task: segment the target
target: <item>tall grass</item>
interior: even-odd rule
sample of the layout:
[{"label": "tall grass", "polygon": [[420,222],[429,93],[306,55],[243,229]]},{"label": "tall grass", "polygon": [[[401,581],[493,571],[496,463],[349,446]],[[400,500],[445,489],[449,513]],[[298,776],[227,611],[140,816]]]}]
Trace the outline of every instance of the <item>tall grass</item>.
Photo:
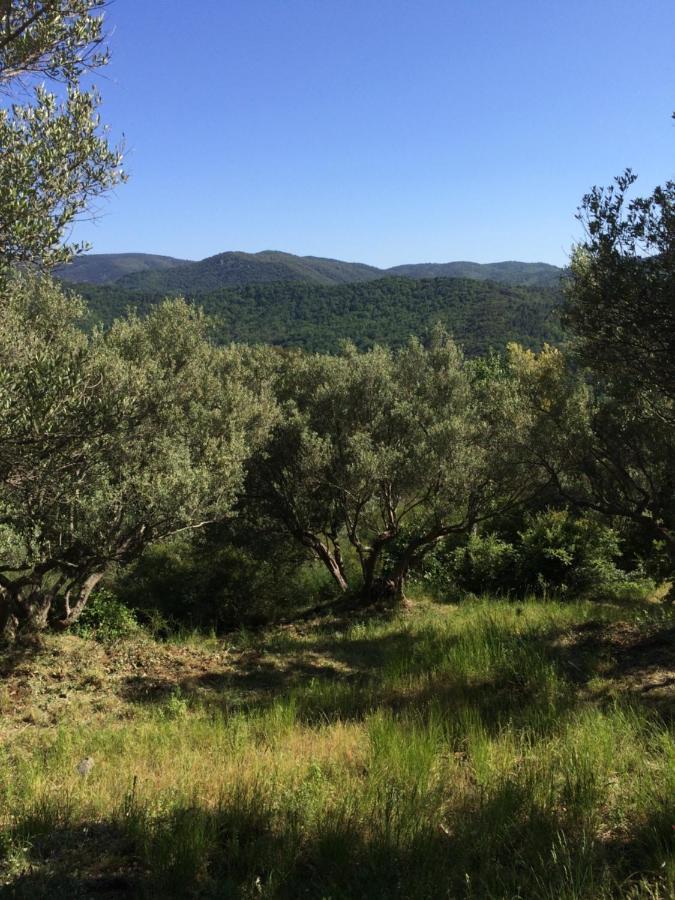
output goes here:
[{"label": "tall grass", "polygon": [[[545,604],[476,603],[457,607],[427,607],[413,616],[268,635],[260,648],[270,654],[320,656],[327,670],[325,677],[289,676],[285,687],[233,711],[220,696],[197,700],[182,694],[97,729],[72,723],[52,732],[22,734],[0,753],[1,865],[7,889],[15,896],[86,896],[102,872],[117,874],[119,895],[156,897],[477,898],[668,898],[675,888],[672,847],[675,758],[672,735],[662,717],[629,698],[602,703],[582,695],[553,650],[559,630],[599,615],[598,606]],[[83,779],[74,768],[84,755],[96,760],[91,774]]]}]

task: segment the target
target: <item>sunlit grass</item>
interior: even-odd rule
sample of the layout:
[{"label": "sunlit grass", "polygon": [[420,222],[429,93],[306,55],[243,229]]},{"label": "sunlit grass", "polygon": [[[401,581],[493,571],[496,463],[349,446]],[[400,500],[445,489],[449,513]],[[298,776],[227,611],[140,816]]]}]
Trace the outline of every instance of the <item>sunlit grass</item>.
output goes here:
[{"label": "sunlit grass", "polygon": [[[603,703],[582,692],[551,649],[557,633],[586,620],[618,617],[614,609],[582,604],[480,602],[449,607],[420,605],[413,613],[355,623],[332,622],[298,631],[279,630],[245,642],[282,667],[292,659],[324,661],[316,676],[287,669],[283,684],[231,707],[217,690],[207,695],[176,691],[155,704],[139,705],[130,718],[98,725],[69,723],[57,729],[27,729],[4,745],[0,759],[0,807],[4,880],[20,896],[74,896],[81,885],[68,870],[127,872],[127,895],[242,897],[516,897],[549,898],[670,897],[673,889],[672,841],[675,745],[662,716],[639,705],[635,697]],[[96,762],[89,776],[79,776],[75,765],[87,755]],[[63,864],[64,853],[71,853],[75,868]]]}]

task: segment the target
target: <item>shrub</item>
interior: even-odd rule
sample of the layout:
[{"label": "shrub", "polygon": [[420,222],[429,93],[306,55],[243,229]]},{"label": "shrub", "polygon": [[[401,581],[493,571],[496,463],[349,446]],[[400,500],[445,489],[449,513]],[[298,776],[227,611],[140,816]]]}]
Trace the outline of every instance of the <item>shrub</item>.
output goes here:
[{"label": "shrub", "polygon": [[492,592],[501,593],[511,590],[514,586],[514,579],[517,563],[517,552],[514,546],[493,533],[482,535],[476,533],[470,535],[465,545],[454,550],[451,557],[451,566],[455,582],[464,590],[476,593]]},{"label": "shrub", "polygon": [[512,543],[497,533],[471,533],[460,546],[448,544],[439,548],[424,561],[424,580],[435,593],[446,596],[453,592],[505,594],[512,592],[518,596],[533,593],[543,595],[550,591],[559,594],[620,601],[642,600],[654,589],[654,584],[640,568],[628,573],[619,568],[617,562],[621,556],[621,538],[615,529],[599,520],[589,516],[576,517],[566,509],[548,509],[538,513],[526,515],[523,527]]},{"label": "shrub", "polygon": [[255,548],[241,544],[231,530],[224,528],[196,539],[181,537],[148,548],[139,560],[118,574],[112,586],[116,595],[124,599],[157,636],[166,636],[169,632],[186,628],[221,631],[239,627],[261,624],[318,602],[332,589],[327,575],[317,563],[308,563],[286,539],[276,544],[268,544]]},{"label": "shrub", "polygon": [[571,592],[576,595],[597,596],[626,582],[626,574],[615,564],[621,553],[619,534],[611,527],[590,516],[574,517],[568,509],[549,509],[534,516],[526,516],[525,529],[518,535],[519,579],[522,589],[542,593],[551,588],[559,592]]},{"label": "shrub", "polygon": [[131,636],[139,632],[140,626],[133,611],[116,597],[109,589],[99,589],[93,594],[81,615],[76,626],[76,631],[82,636],[92,636],[101,641],[112,641]]}]

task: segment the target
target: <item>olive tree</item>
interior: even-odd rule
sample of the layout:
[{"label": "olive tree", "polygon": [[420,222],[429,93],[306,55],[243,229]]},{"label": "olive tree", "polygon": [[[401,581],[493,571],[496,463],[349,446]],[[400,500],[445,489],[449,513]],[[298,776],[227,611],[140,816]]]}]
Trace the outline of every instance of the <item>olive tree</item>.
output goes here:
[{"label": "olive tree", "polygon": [[548,465],[555,476],[561,495],[577,505],[632,521],[646,534],[666,544],[675,568],[675,181],[656,187],[648,197],[629,197],[637,177],[628,169],[608,188],[593,188],[583,199],[578,216],[585,228],[585,240],[574,249],[566,288],[565,321],[573,336],[572,349],[581,372],[576,378],[559,359],[557,366],[558,395],[565,401],[552,402],[549,396],[544,409],[541,382],[537,388],[542,450],[547,447]]},{"label": "olive tree", "polygon": [[264,445],[250,461],[245,498],[323,562],[342,591],[354,591],[346,553],[358,560],[359,590],[364,603],[383,595],[402,596],[407,571],[441,538],[463,531],[522,500],[535,486],[529,474],[511,452],[514,431],[526,427],[510,378],[489,379],[465,362],[454,342],[438,331],[428,349],[415,339],[398,352],[379,347],[363,354],[348,346],[339,357],[292,354],[275,358],[274,386],[282,414]]},{"label": "olive tree", "polygon": [[664,398],[672,403],[662,407],[661,415],[671,415],[675,389],[675,182],[669,181],[658,187],[648,196],[629,199],[629,193],[637,178],[629,169],[608,188],[594,187],[583,199],[578,216],[584,227],[586,239],[573,250],[569,276],[566,280],[565,322],[576,339],[574,349],[585,365],[615,388],[616,394],[643,390],[644,400],[657,407]]},{"label": "olive tree", "polygon": [[620,393],[607,389],[607,384],[583,370],[573,369],[561,351],[548,347],[538,354],[511,345],[510,365],[532,417],[531,438],[519,451],[533,468],[548,476],[562,499],[573,506],[630,521],[652,538],[664,542],[675,560],[675,431],[669,423],[673,413],[672,403],[659,393],[657,402],[654,394],[638,387]]},{"label": "olive tree", "polygon": [[[63,239],[68,227],[100,196],[123,178],[121,151],[111,146],[98,114],[99,96],[93,87],[83,87],[82,75],[107,63],[108,55],[103,43],[102,0],[0,0],[0,280],[16,264],[46,267],[65,262],[84,245],[63,245]],[[48,81],[57,83],[58,93],[45,87]]]},{"label": "olive tree", "polygon": [[249,447],[264,430],[269,412],[263,397],[255,394],[237,349],[217,349],[206,340],[204,317],[182,301],[165,302],[143,321],[136,318],[117,322],[108,334],[85,335],[77,326],[83,308],[46,279],[16,275],[0,303],[0,629],[8,639],[23,630],[68,626],[77,620],[91,592],[112,563],[123,562],[139,554],[148,543],[222,519],[229,511],[238,492]]}]

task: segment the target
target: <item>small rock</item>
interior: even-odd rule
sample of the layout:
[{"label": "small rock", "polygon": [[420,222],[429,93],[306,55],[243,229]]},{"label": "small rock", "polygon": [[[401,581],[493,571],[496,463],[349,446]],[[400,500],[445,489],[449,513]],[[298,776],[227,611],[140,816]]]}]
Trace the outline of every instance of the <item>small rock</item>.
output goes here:
[{"label": "small rock", "polygon": [[94,761],[92,757],[86,757],[79,762],[76,767],[77,771],[82,777],[86,777],[91,771],[94,765]]}]

